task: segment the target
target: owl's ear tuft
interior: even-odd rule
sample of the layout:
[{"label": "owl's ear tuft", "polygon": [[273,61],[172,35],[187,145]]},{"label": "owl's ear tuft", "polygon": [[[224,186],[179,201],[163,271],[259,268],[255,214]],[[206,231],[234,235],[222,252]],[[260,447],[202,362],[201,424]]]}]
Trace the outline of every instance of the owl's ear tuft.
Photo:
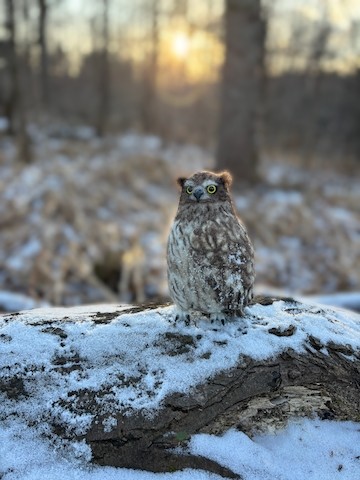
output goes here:
[{"label": "owl's ear tuft", "polygon": [[229,188],[231,186],[232,182],[232,178],[231,174],[227,171],[223,171],[218,174],[222,183],[223,183],[225,187]]},{"label": "owl's ear tuft", "polygon": [[177,184],[182,188],[183,188],[184,184],[187,179],[188,178],[183,177],[179,177],[177,180]]}]

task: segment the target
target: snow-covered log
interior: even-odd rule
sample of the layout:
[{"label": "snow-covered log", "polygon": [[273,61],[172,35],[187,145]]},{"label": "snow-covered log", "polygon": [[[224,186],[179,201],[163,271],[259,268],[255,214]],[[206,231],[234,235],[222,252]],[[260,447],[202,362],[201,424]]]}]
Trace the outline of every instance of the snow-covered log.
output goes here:
[{"label": "snow-covered log", "polygon": [[189,454],[186,449],[187,440],[194,434],[202,432],[220,434],[234,427],[249,433],[282,428],[291,417],[318,415],[322,418],[360,420],[360,316],[352,312],[297,302],[291,299],[256,298],[256,303],[246,309],[246,316],[221,326],[200,318],[189,326],[174,323],[173,306],[131,306],[103,305],[67,309],[43,308],[0,317],[0,405],[0,421],[17,423],[20,432],[22,426],[32,426],[38,436],[45,437],[69,456],[75,456],[101,464],[159,471],[170,471],[191,467],[215,472],[227,477],[237,477],[234,473],[211,460]]}]

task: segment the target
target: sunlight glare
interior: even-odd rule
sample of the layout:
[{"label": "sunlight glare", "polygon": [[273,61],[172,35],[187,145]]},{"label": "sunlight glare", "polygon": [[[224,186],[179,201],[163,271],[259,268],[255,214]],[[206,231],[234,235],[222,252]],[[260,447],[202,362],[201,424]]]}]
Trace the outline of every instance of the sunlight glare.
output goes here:
[{"label": "sunlight glare", "polygon": [[176,33],[173,39],[172,45],[172,49],[175,55],[180,59],[185,59],[189,51],[189,47],[190,41],[189,37],[186,33],[182,32],[177,32],[179,33]]}]

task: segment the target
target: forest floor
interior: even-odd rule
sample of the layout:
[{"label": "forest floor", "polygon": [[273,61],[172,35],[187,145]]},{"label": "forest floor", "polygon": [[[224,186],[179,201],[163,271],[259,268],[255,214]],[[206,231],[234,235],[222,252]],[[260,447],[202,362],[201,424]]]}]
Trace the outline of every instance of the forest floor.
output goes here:
[{"label": "forest floor", "polygon": [[[153,136],[143,136],[133,133],[99,139],[86,126],[70,129],[50,127],[41,131],[33,126],[31,131],[34,161],[30,164],[23,164],[16,159],[16,150],[12,140],[3,136],[0,140],[0,311],[21,309],[22,297],[14,297],[14,293],[26,295],[31,304],[73,305],[105,301],[140,301],[167,297],[165,255],[167,234],[177,206],[178,194],[175,180],[177,176],[190,174],[197,170],[215,168],[212,155],[196,146],[188,145],[170,145]],[[256,251],[257,291],[279,289],[287,294],[318,295],[360,290],[360,199],[359,178],[329,170],[301,168],[287,163],[280,158],[266,158],[261,165],[262,184],[252,189],[241,190],[234,183],[233,191],[236,208],[247,226]]]}]

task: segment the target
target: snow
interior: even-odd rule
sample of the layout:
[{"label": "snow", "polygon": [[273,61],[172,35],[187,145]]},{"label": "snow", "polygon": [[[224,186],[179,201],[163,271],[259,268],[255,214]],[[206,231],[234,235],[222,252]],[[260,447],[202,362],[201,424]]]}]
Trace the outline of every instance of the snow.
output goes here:
[{"label": "snow", "polygon": [[0,117],[0,132],[5,132],[9,125],[8,119],[5,117]]},{"label": "snow", "polygon": [[307,301],[315,303],[348,309],[358,311],[360,311],[360,292],[339,292],[328,295],[322,295],[308,296],[306,297]]},{"label": "snow", "polygon": [[[4,316],[0,321],[2,335],[11,340],[2,342],[2,355],[0,365],[2,371],[21,376],[25,382],[25,389],[30,388],[34,395],[35,409],[40,416],[44,414],[41,398],[45,393],[55,402],[72,392],[85,388],[96,391],[108,386],[113,388],[103,406],[112,398],[115,407],[130,409],[144,409],[150,412],[159,407],[166,396],[175,392],[187,392],[195,385],[206,380],[221,370],[235,365],[241,354],[259,360],[273,357],[289,348],[302,353],[308,345],[309,335],[317,338],[325,345],[330,342],[352,346],[355,350],[360,348],[360,316],[351,312],[321,308],[310,304],[299,307],[295,304],[278,301],[270,305],[264,306],[257,304],[246,309],[246,317],[228,323],[222,328],[212,325],[204,318],[189,326],[173,324],[173,306],[136,313],[127,313],[128,306],[104,305],[70,308],[43,308],[23,312],[13,317]],[[187,352],[181,355],[168,356],[169,349],[174,348],[165,336],[169,334],[190,335],[193,339]],[[80,358],[87,371],[74,370],[68,375],[64,376],[54,359],[65,358],[69,365],[74,357]],[[287,330],[292,325],[297,329],[292,336],[269,335],[268,331],[272,328]],[[116,379],[120,369],[124,378],[137,378],[127,386]],[[33,373],[28,373],[35,367],[45,373],[34,382]],[[107,314],[112,316],[109,321],[99,323]],[[59,329],[59,334],[53,333],[54,329]],[[210,358],[203,359],[210,352]],[[52,330],[46,329],[50,323]]]},{"label": "snow", "polygon": [[10,268],[16,270],[21,270],[24,268],[24,264],[27,260],[31,259],[38,254],[41,250],[41,244],[36,238],[31,238],[21,247],[17,250],[15,254],[6,260],[6,265]]},{"label": "snow", "polygon": [[221,437],[206,435],[194,435],[191,441],[191,451],[214,460],[228,467],[241,475],[244,480],[271,480],[275,479],[284,480],[357,480],[360,476],[360,425],[352,422],[333,422],[307,419],[297,423],[289,424],[287,428],[272,435],[266,435],[256,436],[251,439],[242,432],[231,430]]},{"label": "snow", "polygon": [[[272,358],[290,347],[299,353],[310,347],[309,335],[316,337],[325,345],[322,351],[326,354],[326,343],[331,342],[349,345],[355,350],[360,350],[360,316],[355,313],[293,302],[276,301],[271,305],[263,306],[259,304],[247,308],[245,317],[220,326],[198,317],[190,327],[181,323],[173,324],[173,306],[138,312],[127,305],[96,305],[71,308],[42,308],[0,317],[0,368],[2,383],[21,378],[25,393],[14,399],[2,395],[0,418],[2,424],[0,432],[2,453],[0,461],[0,477],[7,480],[44,478],[44,472],[50,470],[45,478],[64,478],[64,471],[67,479],[156,478],[151,474],[89,467],[90,452],[88,447],[75,438],[88,432],[95,415],[108,414],[103,430],[109,431],[116,426],[116,419],[111,416],[121,409],[125,414],[138,409],[150,416],[161,406],[166,396],[175,392],[189,392],[195,385],[236,364],[244,356],[260,359]],[[271,453],[265,437],[250,439],[238,432],[230,432],[221,439],[199,435],[193,438],[191,448],[198,453],[204,448],[210,457],[223,451],[221,462],[251,479],[280,478],[301,478],[280,475],[283,441],[280,434],[275,437],[274,450],[278,449],[279,460],[272,466],[266,461],[276,453]],[[338,460],[347,465],[341,478],[350,478],[356,463],[350,461],[360,443],[348,440],[353,449],[343,454],[346,438],[345,431],[349,431],[349,438],[358,435],[359,430],[349,424],[338,425],[339,434],[321,424],[335,439],[334,444],[317,442],[317,448],[327,448],[335,452],[331,465]],[[295,442],[301,428],[308,440],[303,442],[303,463],[313,451],[308,445],[316,439],[317,426],[305,422],[302,426],[289,427],[286,434]],[[75,394],[83,389],[94,393],[96,400],[96,412],[76,410]],[[188,349],[181,354],[169,355],[176,347],[176,335],[187,335],[190,340]],[[156,475],[160,478],[217,478],[197,472]],[[291,324],[297,328],[292,336],[278,336],[269,334],[270,328],[287,329]],[[52,433],[51,426],[55,423],[65,429],[68,440],[63,440]],[[263,466],[255,468],[254,462],[258,458],[263,458]],[[226,453],[235,442],[240,447],[230,449],[238,455]],[[291,464],[291,450],[286,461]],[[312,476],[305,478],[329,478]],[[267,476],[258,476],[265,471]]]},{"label": "snow", "polygon": [[33,309],[42,305],[46,306],[46,302],[39,302],[30,297],[22,294],[5,291],[0,291],[0,310],[8,311],[12,311],[27,310]]},{"label": "snow", "polygon": [[161,148],[162,142],[160,138],[154,135],[142,135],[130,132],[120,137],[118,141],[118,145],[120,149],[127,153],[136,154],[142,153],[143,154],[148,154],[151,152],[157,151]]},{"label": "snow", "polygon": [[[256,436],[252,439],[241,432],[231,430],[221,437],[201,434],[191,437],[189,449],[192,454],[199,455],[212,459],[241,475],[244,480],[330,480],[358,480],[360,473],[360,425],[352,422],[335,422],[306,419],[289,425],[286,429],[275,434]],[[46,442],[35,435],[34,430],[19,423],[14,423],[11,427],[0,428],[0,473],[2,480],[78,480],[221,480],[219,476],[201,471],[187,469],[181,472],[156,474],[149,472],[119,468],[93,466],[79,462],[77,454],[82,454],[87,448],[84,443],[78,443],[74,448],[72,458],[65,458],[60,452],[53,449]]]}]

